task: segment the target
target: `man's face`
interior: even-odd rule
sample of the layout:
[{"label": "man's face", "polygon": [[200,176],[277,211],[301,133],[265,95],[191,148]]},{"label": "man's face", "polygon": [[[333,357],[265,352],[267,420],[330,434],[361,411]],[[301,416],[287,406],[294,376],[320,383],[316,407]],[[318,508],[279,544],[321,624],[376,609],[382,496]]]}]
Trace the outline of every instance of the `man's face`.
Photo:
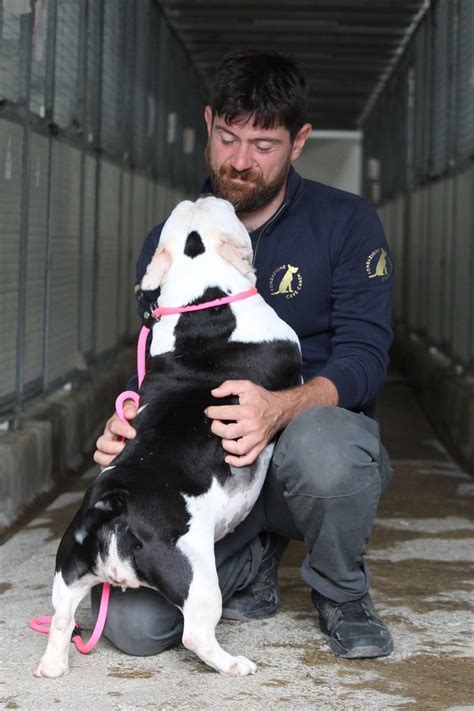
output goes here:
[{"label": "man's face", "polygon": [[230,201],[238,213],[247,213],[255,211],[269,204],[284,189],[292,157],[293,147],[288,130],[282,126],[268,129],[253,126],[252,119],[245,121],[236,121],[228,125],[221,116],[212,117],[211,109],[207,107],[205,116],[208,129],[209,139],[205,154],[206,163],[214,193],[218,196]]}]

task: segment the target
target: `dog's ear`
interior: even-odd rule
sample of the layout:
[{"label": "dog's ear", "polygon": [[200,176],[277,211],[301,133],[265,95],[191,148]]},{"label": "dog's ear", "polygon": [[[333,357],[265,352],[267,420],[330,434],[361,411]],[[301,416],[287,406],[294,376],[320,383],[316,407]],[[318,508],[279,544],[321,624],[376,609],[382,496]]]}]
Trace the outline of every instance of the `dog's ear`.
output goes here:
[{"label": "dog's ear", "polygon": [[118,489],[107,493],[103,496],[93,505],[88,507],[83,514],[79,513],[77,522],[74,532],[74,536],[77,542],[82,544],[89,534],[95,531],[101,526],[125,512],[126,508],[126,490]]},{"label": "dog's ear", "polygon": [[252,263],[253,254],[251,248],[245,244],[239,244],[223,235],[219,235],[219,239],[218,252],[221,257],[239,270],[242,274],[246,275],[255,272]]},{"label": "dog's ear", "polygon": [[158,289],[161,285],[168,270],[171,265],[171,253],[163,246],[159,246],[148,266],[144,277],[141,282],[141,287],[142,291],[152,291]]}]

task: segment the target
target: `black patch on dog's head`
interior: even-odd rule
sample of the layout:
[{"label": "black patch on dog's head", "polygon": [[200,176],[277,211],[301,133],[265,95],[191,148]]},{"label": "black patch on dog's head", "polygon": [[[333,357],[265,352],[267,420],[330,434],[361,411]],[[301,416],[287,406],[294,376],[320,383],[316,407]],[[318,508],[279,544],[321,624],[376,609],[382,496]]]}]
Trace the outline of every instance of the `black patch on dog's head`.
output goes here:
[{"label": "black patch on dog's head", "polygon": [[205,248],[201,237],[197,231],[191,231],[188,236],[185,244],[184,253],[187,257],[193,258],[205,252]]}]

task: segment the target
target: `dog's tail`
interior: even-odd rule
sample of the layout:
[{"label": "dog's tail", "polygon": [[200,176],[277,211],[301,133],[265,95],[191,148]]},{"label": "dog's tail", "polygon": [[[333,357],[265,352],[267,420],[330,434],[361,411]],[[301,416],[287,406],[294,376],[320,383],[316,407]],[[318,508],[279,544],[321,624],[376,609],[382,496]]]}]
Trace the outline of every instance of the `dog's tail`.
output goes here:
[{"label": "dog's tail", "polygon": [[114,489],[101,496],[101,498],[92,505],[90,505],[84,510],[80,510],[74,522],[74,537],[78,544],[82,544],[87,537],[101,526],[125,512],[126,508],[126,495],[128,492],[123,489]]}]

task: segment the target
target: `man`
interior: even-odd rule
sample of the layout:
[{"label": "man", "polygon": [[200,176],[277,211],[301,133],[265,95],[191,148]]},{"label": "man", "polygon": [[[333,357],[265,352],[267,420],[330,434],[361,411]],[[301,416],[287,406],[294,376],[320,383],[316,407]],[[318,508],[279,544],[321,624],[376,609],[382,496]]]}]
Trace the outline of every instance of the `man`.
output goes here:
[{"label": "man", "polygon": [[[389,631],[375,611],[369,593],[369,577],[364,556],[378,502],[389,481],[390,468],[374,416],[374,403],[385,377],[391,334],[391,264],[388,246],[375,210],[363,198],[300,178],[290,165],[300,154],[313,127],[305,122],[306,84],[294,61],[277,54],[243,49],[225,56],[217,72],[205,118],[209,139],[205,154],[209,176],[205,190],[230,200],[252,237],[259,292],[296,331],[302,345],[304,385],[282,392],[270,392],[247,381],[228,381],[212,392],[217,403],[205,411],[227,454],[226,461],[237,468],[251,463],[272,437],[280,433],[262,494],[248,518],[231,534],[216,544],[216,561],[223,598],[223,616],[240,620],[264,619],[278,610],[277,566],[289,538],[304,540],[309,548],[300,573],[312,589],[311,597],[335,655],[348,658],[388,656],[394,647]],[[142,589],[112,596],[106,635],[120,648],[131,654],[155,654],[181,638],[182,616],[158,592]],[[112,416],[97,443],[96,462],[106,467],[123,447],[118,437],[133,438],[135,431]],[[162,224],[151,231],[136,265],[139,284],[159,241]],[[138,293],[140,314],[146,318],[157,293]],[[220,406],[218,399],[231,394],[238,396],[239,405]],[[126,413],[130,420],[135,416],[135,407],[129,402]],[[377,270],[378,260],[385,255],[386,270]]]}]

